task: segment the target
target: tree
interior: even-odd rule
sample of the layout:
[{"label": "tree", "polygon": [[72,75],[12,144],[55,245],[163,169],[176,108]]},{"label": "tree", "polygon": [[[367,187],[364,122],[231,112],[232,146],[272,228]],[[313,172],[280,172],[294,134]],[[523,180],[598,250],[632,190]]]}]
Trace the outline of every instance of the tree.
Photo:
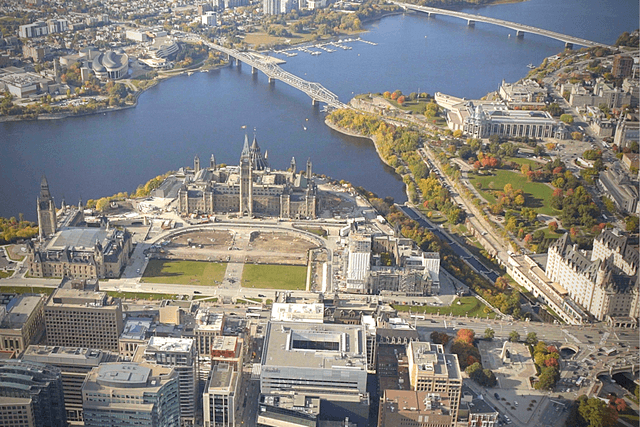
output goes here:
[{"label": "tree", "polygon": [[629,232],[633,233],[637,233],[639,228],[640,222],[639,218],[636,216],[630,215],[625,219],[626,225],[626,231]]},{"label": "tree", "polygon": [[472,344],[475,338],[475,333],[473,330],[464,328],[457,331],[456,341],[458,341],[463,342],[468,344]]},{"label": "tree", "polygon": [[549,223],[549,229],[550,231],[555,233],[558,229],[558,223],[555,221],[553,221]]},{"label": "tree", "polygon": [[445,345],[449,342],[450,338],[450,336],[445,333],[442,333],[435,331],[430,334],[431,341],[435,344],[440,344]]},{"label": "tree", "polygon": [[545,367],[542,371],[535,386],[536,389],[541,390],[548,390],[552,389],[555,385],[557,379],[558,373],[557,368],[553,367]]},{"label": "tree", "polygon": [[495,331],[491,328],[487,328],[484,332],[484,338],[488,340],[492,340],[493,339],[495,335]]},{"label": "tree", "polygon": [[538,340],[537,335],[535,332],[531,332],[527,334],[526,343],[530,345],[534,345],[538,343]]},{"label": "tree", "polygon": [[614,409],[609,406],[603,401],[595,397],[584,400],[581,401],[578,410],[581,417],[587,422],[588,422],[590,427],[610,427],[616,424],[617,416]]},{"label": "tree", "polygon": [[572,124],[574,121],[574,117],[570,114],[562,114],[560,117],[560,121],[561,121],[567,124]]},{"label": "tree", "polygon": [[583,137],[583,134],[580,132],[573,132],[572,131],[571,136],[573,140],[581,141]]},{"label": "tree", "polygon": [[104,212],[109,205],[109,200],[105,197],[100,199],[96,202],[96,210],[101,211],[99,212]]},{"label": "tree", "polygon": [[509,335],[509,341],[512,342],[518,342],[520,339],[520,334],[516,331],[512,331]]},{"label": "tree", "polygon": [[399,96],[397,99],[398,104],[403,105],[405,101],[405,96]]},{"label": "tree", "polygon": [[455,138],[459,138],[461,137],[463,133],[462,130],[458,129],[453,132],[453,137]]}]

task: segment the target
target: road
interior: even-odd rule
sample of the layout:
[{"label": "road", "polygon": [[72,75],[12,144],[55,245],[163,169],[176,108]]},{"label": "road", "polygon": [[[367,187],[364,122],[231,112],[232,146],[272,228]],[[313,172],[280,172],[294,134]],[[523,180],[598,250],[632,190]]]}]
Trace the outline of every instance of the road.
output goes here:
[{"label": "road", "polygon": [[489,280],[493,282],[501,275],[486,267],[472,254],[445,231],[432,223],[426,218],[414,207],[403,205],[396,205],[401,210],[410,218],[418,222],[419,224],[435,234],[438,238],[449,245],[455,253],[467,262],[475,271],[484,276]]}]

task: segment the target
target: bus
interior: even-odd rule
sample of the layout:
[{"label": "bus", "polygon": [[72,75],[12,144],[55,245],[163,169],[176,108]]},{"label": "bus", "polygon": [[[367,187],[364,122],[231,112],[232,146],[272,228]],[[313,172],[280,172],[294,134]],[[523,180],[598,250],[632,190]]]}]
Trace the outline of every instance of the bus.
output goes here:
[{"label": "bus", "polygon": [[250,312],[246,314],[247,319],[248,318],[254,318],[258,319],[262,316],[261,315],[260,313]]},{"label": "bus", "polygon": [[247,311],[254,312],[258,311],[262,311],[262,307],[260,306],[247,306]]}]

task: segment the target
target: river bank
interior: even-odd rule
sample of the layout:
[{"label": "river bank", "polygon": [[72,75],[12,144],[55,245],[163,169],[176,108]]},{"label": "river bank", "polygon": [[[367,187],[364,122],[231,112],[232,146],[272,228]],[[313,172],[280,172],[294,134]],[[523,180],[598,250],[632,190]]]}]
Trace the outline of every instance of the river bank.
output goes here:
[{"label": "river bank", "polygon": [[[202,65],[192,69],[185,69],[178,72],[168,73],[157,77],[153,84],[137,90],[131,94],[134,96],[134,102],[131,104],[120,106],[96,109],[95,111],[84,111],[80,112],[64,111],[56,113],[52,113],[40,114],[34,117],[23,117],[23,115],[0,116],[0,123],[5,122],[39,121],[52,120],[59,120],[71,117],[79,117],[103,114],[135,108],[138,104],[138,100],[141,95],[148,90],[171,78],[197,72],[207,71],[220,69],[229,66],[228,62],[227,64],[206,68]],[[131,84],[131,81],[125,81],[125,83]]]}]

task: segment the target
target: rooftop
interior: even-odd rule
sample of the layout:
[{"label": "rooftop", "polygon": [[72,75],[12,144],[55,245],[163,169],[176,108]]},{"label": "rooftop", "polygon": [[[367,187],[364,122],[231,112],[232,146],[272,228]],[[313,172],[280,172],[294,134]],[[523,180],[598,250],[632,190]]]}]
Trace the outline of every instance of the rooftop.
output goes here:
[{"label": "rooftop", "polygon": [[296,322],[269,322],[265,338],[265,350],[262,361],[263,371],[272,367],[285,365],[291,367],[325,369],[366,369],[365,329],[363,325],[331,324],[307,324]]},{"label": "rooftop", "polygon": [[10,300],[6,307],[6,314],[3,319],[0,316],[0,328],[11,329],[21,328],[25,323],[33,312],[38,306],[38,305],[42,300],[42,295],[20,295]]},{"label": "rooftop", "polygon": [[210,393],[221,390],[229,390],[233,389],[233,382],[237,380],[237,373],[233,369],[231,365],[224,363],[217,365],[213,367],[210,380],[208,389]]},{"label": "rooftop", "polygon": [[318,303],[303,304],[293,303],[274,303],[272,307],[271,319],[275,321],[292,321],[305,322],[322,323],[324,315],[324,303]]},{"label": "rooftop", "polygon": [[30,345],[25,351],[23,358],[27,360],[37,361],[55,365],[71,365],[96,366],[104,362],[115,361],[118,356],[114,353],[106,352],[99,349],[94,349],[71,347],[52,346],[34,345]]},{"label": "rooftop", "polygon": [[417,367],[420,376],[427,376],[446,377],[450,380],[462,380],[457,355],[444,353],[443,345],[438,344],[434,344],[427,342],[417,342],[415,341],[410,343],[409,352],[409,364]]},{"label": "rooftop", "polygon": [[179,352],[186,353],[190,352],[194,344],[194,340],[190,338],[184,338],[162,337],[154,336],[151,337],[147,346],[146,352]]}]

